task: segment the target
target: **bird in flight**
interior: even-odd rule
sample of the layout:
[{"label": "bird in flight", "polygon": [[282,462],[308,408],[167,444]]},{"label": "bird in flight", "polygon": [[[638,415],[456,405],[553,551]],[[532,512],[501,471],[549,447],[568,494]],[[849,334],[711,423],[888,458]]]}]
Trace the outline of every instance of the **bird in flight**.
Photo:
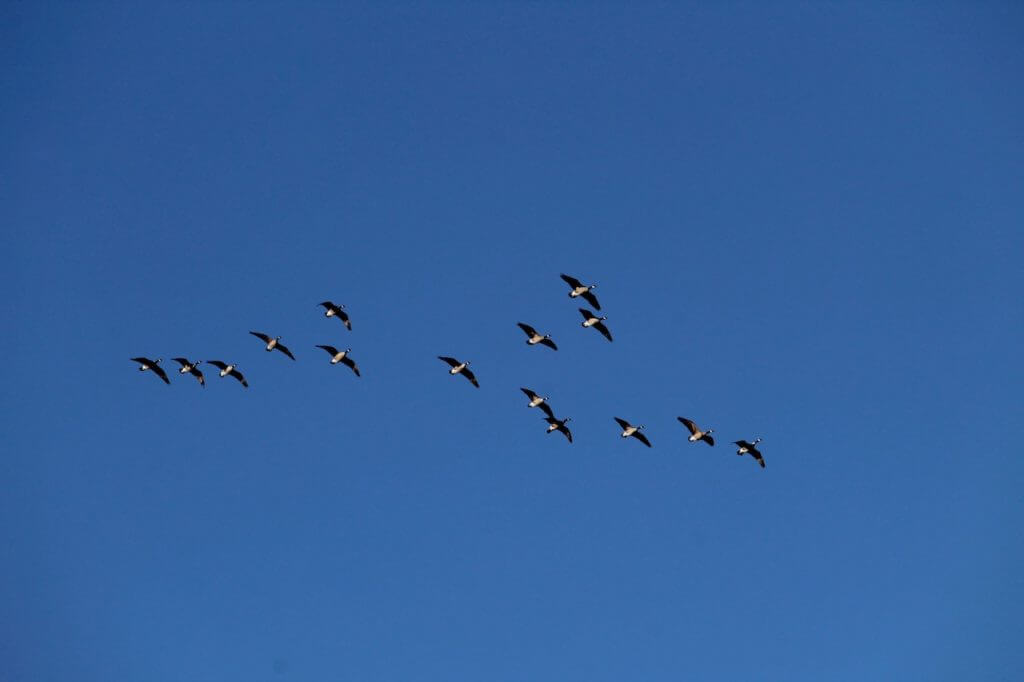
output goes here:
[{"label": "bird in flight", "polygon": [[691,442],[695,442],[699,440],[706,442],[709,446],[714,446],[714,440],[710,435],[713,431],[713,429],[708,429],[707,431],[703,431],[698,427],[694,421],[683,417],[677,417],[678,420],[689,430],[691,434],[688,439]]},{"label": "bird in flight", "polygon": [[196,377],[200,385],[205,388],[205,379],[203,373],[197,368],[202,361],[190,362],[186,358],[176,357],[178,358],[171,358],[180,365],[179,374],[189,373]]},{"label": "bird in flight", "polygon": [[550,335],[542,335],[537,332],[535,328],[527,324],[519,322],[518,325],[528,337],[526,343],[530,345],[542,344],[549,347],[554,350],[558,350],[556,345],[551,339]]},{"label": "bird in flight", "polygon": [[645,427],[643,425],[635,426],[631,425],[628,421],[615,416],[615,420],[623,430],[621,434],[623,438],[631,437],[631,436],[643,443],[648,447],[652,447],[650,442],[644,434],[639,431]]},{"label": "bird in flight", "polygon": [[162,380],[169,385],[170,383],[166,373],[159,365],[163,358],[154,361],[144,357],[137,357],[135,358],[131,358],[132,361],[139,363],[139,370],[142,371],[151,370]]},{"label": "bird in flight", "polygon": [[294,361],[295,357],[294,356],[287,347],[280,343],[280,336],[271,338],[269,335],[259,332],[254,331],[250,331],[250,334],[262,340],[266,345],[265,350],[269,352],[275,350],[279,350]]},{"label": "bird in flight", "polygon": [[352,328],[349,316],[345,310],[344,311],[345,305],[337,305],[330,301],[325,301],[319,304],[319,305],[325,308],[325,316],[330,317],[335,316],[342,321],[346,328],[351,331]]},{"label": "bird in flight", "polygon": [[211,360],[206,363],[218,368],[220,370],[219,375],[220,377],[231,376],[240,382],[242,386],[247,388],[248,384],[244,376],[237,368],[237,364],[230,364],[217,360]]},{"label": "bird in flight", "polygon": [[574,277],[564,274],[559,275],[571,288],[569,293],[569,297],[574,298],[582,296],[585,300],[597,310],[602,309],[592,290],[598,286],[595,284],[585,285],[579,280]]},{"label": "bird in flight", "polygon": [[554,417],[553,411],[546,401],[547,401],[547,397],[541,397],[533,391],[527,388],[522,388],[520,389],[529,399],[528,407],[533,408],[538,407],[549,417]]},{"label": "bird in flight", "polygon": [[326,345],[317,345],[317,347],[325,350],[331,357],[330,364],[336,364],[341,363],[349,367],[357,376],[361,376],[358,367],[349,355],[351,348],[341,351],[332,346]]},{"label": "bird in flight", "polygon": [[598,316],[594,313],[584,308],[578,309],[584,319],[582,327],[592,327],[598,330],[608,341],[612,342],[612,337],[604,322],[607,318],[603,316]]},{"label": "bird in flight", "polygon": [[548,434],[556,430],[563,433],[570,443],[572,443],[572,433],[565,424],[572,419],[570,417],[560,420],[552,416],[544,417],[544,419],[549,425],[547,429]]},{"label": "bird in flight", "polygon": [[745,454],[749,454],[760,464],[761,468],[766,468],[765,460],[756,446],[762,439],[758,436],[752,443],[745,440],[741,440],[733,442],[738,446],[736,454],[740,456]]},{"label": "bird in flight", "polygon": [[461,362],[454,358],[445,356],[438,356],[439,359],[447,363],[451,368],[448,372],[453,375],[461,374],[472,383],[475,387],[479,388],[479,384],[473,372],[469,368],[470,361]]}]

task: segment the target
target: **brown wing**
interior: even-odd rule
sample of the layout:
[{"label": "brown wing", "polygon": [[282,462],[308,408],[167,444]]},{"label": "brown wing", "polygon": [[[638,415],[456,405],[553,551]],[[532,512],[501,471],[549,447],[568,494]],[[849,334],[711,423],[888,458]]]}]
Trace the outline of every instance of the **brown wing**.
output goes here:
[{"label": "brown wing", "polygon": [[601,307],[596,297],[592,291],[588,290],[580,295],[597,310],[601,310]]},{"label": "brown wing", "polygon": [[581,282],[574,277],[565,274],[561,274],[560,277],[568,284],[574,289],[583,286]]},{"label": "brown wing", "polygon": [[295,359],[294,355],[290,351],[288,348],[279,342],[275,345],[275,349],[280,351],[286,355],[294,361]]},{"label": "brown wing", "polygon": [[351,368],[356,375],[357,376],[361,376],[358,368],[355,362],[351,358],[348,354],[341,360],[342,364],[343,364]]},{"label": "brown wing", "polygon": [[526,333],[528,337],[532,337],[538,335],[535,329],[531,326],[527,324],[521,322],[516,324]]},{"label": "brown wing", "polygon": [[698,430],[697,426],[692,420],[682,417],[677,417],[678,421],[680,421],[683,425],[687,427],[691,434],[695,434]]},{"label": "brown wing", "polygon": [[464,368],[460,373],[468,379],[475,387],[479,388],[479,384],[472,371],[468,368]]},{"label": "brown wing", "polygon": [[269,336],[263,333],[254,331],[250,331],[250,334],[264,341],[264,343],[269,343],[271,339]]}]

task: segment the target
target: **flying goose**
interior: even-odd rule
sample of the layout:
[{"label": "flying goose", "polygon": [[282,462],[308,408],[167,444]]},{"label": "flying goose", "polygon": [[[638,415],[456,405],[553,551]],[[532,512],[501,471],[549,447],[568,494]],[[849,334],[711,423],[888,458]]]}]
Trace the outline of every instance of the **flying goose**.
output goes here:
[{"label": "flying goose", "polygon": [[699,440],[706,442],[709,446],[714,446],[714,439],[709,435],[713,432],[713,428],[706,431],[701,431],[694,421],[683,417],[677,417],[678,421],[687,427],[691,434],[688,439],[691,442],[695,442]]},{"label": "flying goose", "polygon": [[243,387],[248,387],[248,384],[242,373],[237,370],[237,364],[230,364],[217,360],[211,360],[206,363],[219,368],[219,376],[222,378],[229,375],[235,378],[241,383]]},{"label": "flying goose", "polygon": [[282,352],[294,361],[295,358],[288,348],[279,342],[280,336],[272,338],[268,335],[260,332],[250,331],[250,334],[260,338],[266,345],[265,350],[269,352],[276,349]]},{"label": "flying goose", "polygon": [[162,359],[153,360],[143,357],[130,358],[141,365],[137,368],[141,371],[151,370],[162,380],[169,385],[169,379],[163,369],[158,366]]},{"label": "flying goose", "polygon": [[756,445],[762,440],[759,436],[752,443],[744,440],[735,441],[734,444],[739,446],[736,454],[740,456],[746,454],[750,454],[760,464],[761,468],[765,468],[766,466],[764,458],[756,447]]},{"label": "flying goose", "polygon": [[600,311],[601,307],[592,290],[596,288],[596,284],[587,285],[583,285],[581,281],[571,276],[564,274],[559,275],[572,289],[569,293],[569,297],[574,298],[581,296],[596,309]]},{"label": "flying goose", "polygon": [[198,369],[198,365],[203,361],[197,361],[193,363],[184,358],[177,357],[179,358],[172,358],[173,360],[181,365],[178,373],[189,373],[196,377],[200,385],[205,388],[205,379],[203,373]]},{"label": "flying goose", "polygon": [[557,346],[551,339],[550,335],[540,335],[531,325],[519,322],[518,325],[526,334],[528,338],[526,343],[530,345],[542,344],[547,346],[554,350],[557,350]]},{"label": "flying goose", "polygon": [[543,419],[550,425],[547,428],[547,433],[549,434],[554,431],[559,431],[563,433],[570,443],[572,443],[572,433],[565,424],[572,419],[569,417],[559,420],[552,416],[548,416]]},{"label": "flying goose", "polygon": [[453,375],[461,374],[471,382],[475,387],[479,388],[479,384],[472,371],[468,368],[470,361],[460,362],[454,358],[445,356],[439,356],[437,357],[451,366],[449,373]]},{"label": "flying goose", "polygon": [[344,310],[345,306],[343,305],[337,305],[330,301],[325,301],[319,304],[319,305],[325,308],[325,317],[337,316],[343,323],[350,332],[352,328],[349,316]]},{"label": "flying goose", "polygon": [[527,388],[522,388],[520,389],[529,399],[528,407],[533,408],[538,407],[549,417],[554,417],[553,411],[547,403],[547,398],[540,396],[533,391]]},{"label": "flying goose", "polygon": [[583,327],[593,327],[599,331],[608,341],[612,342],[612,337],[609,331],[602,321],[608,319],[603,316],[598,317],[595,313],[583,308],[578,308],[579,312],[583,315],[584,321],[582,324]]},{"label": "flying goose", "polygon": [[639,431],[645,427],[642,425],[634,426],[625,420],[615,416],[615,420],[623,430],[621,436],[624,438],[631,436],[637,438],[640,442],[644,443],[647,447],[651,447],[651,444],[644,434]]},{"label": "flying goose", "polygon": [[317,345],[316,347],[324,349],[331,357],[330,363],[333,364],[341,363],[349,367],[357,376],[361,376],[358,368],[356,364],[349,355],[351,348],[341,351],[329,345]]}]

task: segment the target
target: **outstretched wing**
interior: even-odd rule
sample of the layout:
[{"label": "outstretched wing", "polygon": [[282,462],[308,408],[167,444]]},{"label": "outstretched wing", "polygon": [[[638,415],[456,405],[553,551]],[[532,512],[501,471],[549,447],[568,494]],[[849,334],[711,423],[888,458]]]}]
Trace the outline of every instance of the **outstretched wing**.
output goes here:
[{"label": "outstretched wing", "polygon": [[706,434],[700,438],[710,446],[714,446],[714,440],[712,436]]},{"label": "outstretched wing", "polygon": [[206,363],[219,368],[217,369],[223,370],[227,368],[228,364],[218,360],[210,360]]},{"label": "outstretched wing", "polygon": [[294,355],[290,351],[288,348],[279,342],[275,345],[275,349],[279,350],[290,358],[294,361],[295,359]]},{"label": "outstretched wing", "polygon": [[345,365],[352,369],[356,376],[361,376],[358,368],[356,364],[348,354],[340,361]]},{"label": "outstretched wing", "polygon": [[565,274],[561,274],[560,277],[568,284],[575,289],[575,288],[583,286],[579,280],[574,277]]},{"label": "outstretched wing", "polygon": [[585,320],[588,320],[597,317],[593,312],[584,308],[577,308]]},{"label": "outstretched wing", "polygon": [[438,356],[439,359],[445,362],[451,366],[451,367],[455,367],[461,364],[457,359],[451,357],[443,356]]},{"label": "outstretched wing", "polygon": [[183,367],[191,364],[186,358],[176,357],[171,359]]},{"label": "outstretched wing", "polygon": [[537,406],[546,414],[551,418],[554,418],[553,409],[545,402],[541,403]]},{"label": "outstretched wing", "polygon": [[329,345],[316,345],[316,347],[324,349],[332,358],[340,352],[334,347]]},{"label": "outstretched wing", "polygon": [[580,295],[596,309],[598,310],[602,309],[596,297],[591,290],[587,290]]},{"label": "outstretched wing", "polygon": [[682,417],[677,417],[678,421],[685,425],[691,434],[695,434],[698,430],[697,426],[692,420]]},{"label": "outstretched wing", "polygon": [[236,369],[234,369],[228,374],[237,379],[243,386],[247,388],[248,384],[243,374]]},{"label": "outstretched wing", "polygon": [[616,417],[615,416],[615,421],[619,424],[622,429],[624,430],[630,427],[631,425],[626,420]]},{"label": "outstretched wing", "polygon": [[572,434],[568,427],[563,424],[557,429],[564,434],[570,443],[573,441]]},{"label": "outstretched wing", "polygon": [[344,311],[339,308],[336,311],[336,315],[344,324],[350,332],[352,328],[349,315]]},{"label": "outstretched wing", "polygon": [[190,374],[196,377],[201,386],[205,387],[205,379],[203,374],[200,370],[194,367],[190,370]]},{"label": "outstretched wing", "polygon": [[475,387],[479,388],[479,384],[472,371],[465,367],[460,373],[468,379]]},{"label": "outstretched wing", "polygon": [[170,382],[168,377],[165,371],[158,365],[155,364],[150,366],[150,367],[155,373],[158,376],[166,383],[169,384]]},{"label": "outstretched wing", "polygon": [[538,335],[535,329],[531,326],[527,324],[520,322],[516,324],[526,333],[528,337],[532,337]]},{"label": "outstretched wing", "polygon": [[610,342],[613,340],[610,332],[607,328],[604,323],[599,321],[592,326],[596,329]]},{"label": "outstretched wing", "polygon": [[632,435],[643,443],[648,447],[651,447],[651,443],[643,433],[639,431],[635,431]]},{"label": "outstretched wing", "polygon": [[536,393],[531,390],[527,388],[522,388],[520,389],[531,401],[536,398],[539,397]]},{"label": "outstretched wing", "polygon": [[270,337],[265,334],[260,332],[250,331],[250,334],[257,337],[264,341],[264,343],[270,343]]},{"label": "outstretched wing", "polygon": [[539,343],[543,345],[547,346],[554,350],[558,350],[557,345],[549,338],[543,338]]}]

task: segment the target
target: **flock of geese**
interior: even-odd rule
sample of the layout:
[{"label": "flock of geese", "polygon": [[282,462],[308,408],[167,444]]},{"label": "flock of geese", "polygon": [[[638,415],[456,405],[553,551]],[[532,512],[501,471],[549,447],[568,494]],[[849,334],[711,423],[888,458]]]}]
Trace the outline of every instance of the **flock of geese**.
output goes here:
[{"label": "flock of geese", "polygon": [[[548,400],[526,387],[519,389],[528,397],[528,408],[539,408],[545,415],[548,434],[558,430],[571,443],[574,437],[567,425],[571,417],[557,418]],[[570,286],[569,298],[582,298],[596,310],[602,310],[594,291],[596,284],[585,285],[579,279],[562,273],[560,278]],[[357,377],[361,376],[358,366],[351,356],[351,348],[342,350],[330,345],[316,345],[330,356],[330,364],[345,364]],[[478,389],[480,385],[468,362],[447,356],[437,357],[449,366],[449,375],[461,375]],[[676,417],[689,432],[688,442],[702,441],[710,446],[714,446],[713,429],[703,429],[687,417]],[[607,318],[581,307],[579,311],[583,318],[582,327],[595,329],[611,343],[612,335],[604,323]],[[280,336],[272,337],[264,332],[250,331],[251,335],[259,339],[267,352],[278,351],[294,361],[295,357],[288,347],[281,343]],[[549,334],[542,334],[529,324],[521,322],[517,324],[527,336],[527,345],[543,345],[553,350],[559,349]],[[644,425],[634,425],[622,418],[615,417],[623,438],[633,438],[651,448],[651,442],[643,432]],[[236,364],[217,360],[209,360],[205,363],[217,368],[221,378],[230,376],[247,388],[248,382]],[[179,364],[179,374],[191,374],[203,388],[206,383],[204,375],[198,366],[205,361],[192,361],[184,357],[174,357],[173,361]],[[765,461],[757,446],[763,439],[757,438],[752,441],[742,440],[735,441],[737,455],[749,455],[765,469]],[[160,365],[162,359],[152,360],[146,357],[134,357],[133,361],[138,363],[140,372],[150,370],[165,383],[170,384],[169,376]],[[352,324],[344,305],[337,305],[330,301],[320,303],[326,317],[337,317],[350,332]]]}]

